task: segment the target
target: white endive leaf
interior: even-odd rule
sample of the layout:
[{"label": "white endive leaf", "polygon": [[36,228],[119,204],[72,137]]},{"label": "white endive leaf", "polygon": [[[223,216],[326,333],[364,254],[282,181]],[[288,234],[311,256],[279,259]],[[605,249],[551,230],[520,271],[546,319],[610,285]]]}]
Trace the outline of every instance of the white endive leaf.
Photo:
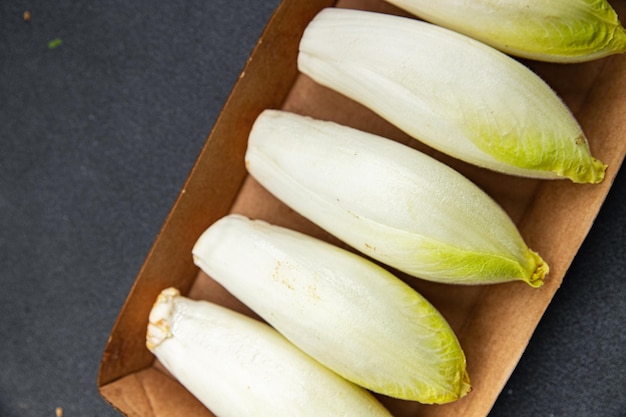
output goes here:
[{"label": "white endive leaf", "polygon": [[192,300],[181,295],[177,289],[169,288],[162,291],[150,313],[146,344],[163,365],[199,400],[219,417],[266,416],[278,417],[307,416],[313,417],[330,416],[391,417],[390,413],[368,392],[338,376],[301,351],[268,325],[210,302]]},{"label": "white endive leaf", "polygon": [[500,51],[468,37],[438,26],[414,19],[358,10],[330,8],[322,10],[310,23],[301,38],[298,68],[316,81],[366,106],[413,137],[451,156],[482,167],[513,175],[550,179],[567,178],[579,183],[597,183],[603,179],[606,166],[592,157],[586,137],[568,108],[545,82],[526,67]]},{"label": "white endive leaf", "polygon": [[347,379],[372,391],[393,397],[427,403],[447,403],[464,396],[470,388],[465,366],[465,356],[453,331],[436,309],[413,289],[384,269],[362,257],[304,234],[238,215],[229,215],[216,222],[203,233],[193,249],[194,260],[200,268],[263,318],[295,345],[327,367]]},{"label": "white endive leaf", "polygon": [[424,19],[467,35],[512,55],[541,61],[565,63],[582,62],[596,59],[626,51],[626,31],[619,20],[616,13],[607,0],[474,0],[387,0],[388,2]]},{"label": "white endive leaf", "polygon": [[535,287],[540,286],[548,270],[547,264],[525,244],[515,225],[499,205],[478,187],[456,171],[431,157],[394,141],[334,123],[274,110],[266,110],[257,119],[250,133],[246,157],[246,165],[251,175],[262,185],[291,208],[356,249],[381,262],[412,275],[429,280],[448,283],[477,284],[521,280]]}]

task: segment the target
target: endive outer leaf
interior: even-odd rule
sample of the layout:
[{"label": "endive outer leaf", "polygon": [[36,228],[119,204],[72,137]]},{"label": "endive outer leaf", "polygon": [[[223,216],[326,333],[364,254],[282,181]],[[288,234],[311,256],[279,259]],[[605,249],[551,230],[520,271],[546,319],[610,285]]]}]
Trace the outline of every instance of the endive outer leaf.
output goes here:
[{"label": "endive outer leaf", "polygon": [[394,397],[426,403],[445,403],[456,400],[469,391],[469,380],[465,368],[465,356],[455,335],[445,320],[431,304],[406,284],[381,267],[357,255],[301,233],[238,215],[229,215],[216,222],[200,237],[193,250],[194,260],[199,267],[257,313],[293,343],[321,363],[345,378],[372,391]]},{"label": "endive outer leaf", "polygon": [[459,0],[387,0],[388,2],[424,19],[472,37],[510,54],[525,58],[549,62],[568,63],[589,61],[626,51],[626,31],[619,20],[616,12],[606,0],[475,0],[471,1]]},{"label": "endive outer leaf", "polygon": [[453,31],[414,19],[358,10],[330,8],[322,10],[310,23],[301,38],[298,68],[319,83],[335,90],[366,106],[413,137],[445,153],[473,164],[508,174],[540,178],[568,178],[579,183],[597,183],[603,179],[606,165],[592,157],[586,137],[568,108],[545,82],[521,63],[489,46]]},{"label": "endive outer leaf", "polygon": [[368,392],[333,373],[295,347],[276,331],[266,324],[207,301],[197,301],[181,296],[176,288],[168,288],[161,292],[150,313],[146,344],[159,360],[194,396],[219,417],[264,416],[362,416],[391,417],[390,413]]},{"label": "endive outer leaf", "polygon": [[540,256],[528,248],[513,222],[497,203],[473,183],[448,166],[418,151],[388,139],[334,123],[276,110],[266,110],[256,119],[250,134],[245,158],[248,171],[262,185],[291,208],[356,249],[381,262],[412,275],[429,280],[448,283],[477,284],[522,280],[534,287],[541,285],[549,268]]}]

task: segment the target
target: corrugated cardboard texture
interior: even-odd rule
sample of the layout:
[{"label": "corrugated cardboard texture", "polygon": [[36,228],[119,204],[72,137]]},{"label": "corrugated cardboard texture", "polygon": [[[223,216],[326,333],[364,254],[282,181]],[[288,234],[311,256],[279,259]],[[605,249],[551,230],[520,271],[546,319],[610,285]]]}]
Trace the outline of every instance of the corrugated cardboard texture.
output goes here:
[{"label": "corrugated cardboard texture", "polygon": [[[279,202],[246,174],[243,160],[248,132],[253,121],[263,108],[279,108],[345,124],[391,138],[431,154],[462,172],[498,201],[513,218],[530,247],[539,252],[550,265],[551,272],[543,288],[534,289],[522,283],[477,287],[456,287],[426,282],[394,272],[427,297],[444,315],[457,333],[467,356],[473,390],[465,399],[443,406],[428,406],[380,397],[396,416],[486,416],[517,363],[542,315],[560,284],[572,260],[590,228],[626,153],[626,101],[626,56],[617,56],[585,64],[559,65],[526,62],[556,90],[572,110],[588,136],[593,154],[609,165],[606,180],[600,185],[579,185],[566,181],[542,181],[510,177],[476,168],[442,155],[411,139],[368,110],[298,74],[295,66],[298,40],[306,24],[318,10],[335,2],[321,0],[305,2],[285,0],[277,10],[233,91],[178,199],[142,269],[113,330],[104,354],[98,383],[102,394],[113,406],[128,416],[211,415],[157,364],[144,346],[147,314],[158,292],[168,286],[176,286],[194,298],[208,299],[254,316],[249,310],[193,265],[190,252],[198,236],[215,220],[230,212],[236,212],[302,231],[345,247],[338,241]],[[337,7],[351,7],[403,14],[382,1],[366,0],[345,0],[337,3]],[[620,14],[626,14],[626,6],[621,4]]]}]

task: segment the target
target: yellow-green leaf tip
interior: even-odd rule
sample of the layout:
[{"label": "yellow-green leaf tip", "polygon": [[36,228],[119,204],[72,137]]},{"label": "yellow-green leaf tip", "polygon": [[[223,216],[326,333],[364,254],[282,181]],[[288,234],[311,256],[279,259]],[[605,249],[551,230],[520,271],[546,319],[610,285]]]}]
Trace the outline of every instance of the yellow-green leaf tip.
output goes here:
[{"label": "yellow-green leaf tip", "polygon": [[549,265],[535,252],[529,249],[529,254],[536,266],[533,272],[526,282],[531,286],[537,288],[542,286],[545,278],[549,272]]},{"label": "yellow-green leaf tip", "polygon": [[591,158],[591,162],[587,168],[579,173],[577,173],[581,175],[575,175],[571,177],[571,180],[576,183],[586,183],[597,184],[603,181],[605,174],[606,170],[608,166],[601,161],[595,158]]}]

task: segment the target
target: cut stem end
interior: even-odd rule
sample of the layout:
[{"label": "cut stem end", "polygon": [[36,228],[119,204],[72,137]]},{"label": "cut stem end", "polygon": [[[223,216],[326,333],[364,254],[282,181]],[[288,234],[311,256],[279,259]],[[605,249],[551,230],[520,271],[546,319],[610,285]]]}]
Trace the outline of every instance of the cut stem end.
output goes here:
[{"label": "cut stem end", "polygon": [[155,302],[149,316],[149,322],[146,335],[146,346],[151,352],[163,342],[163,341],[171,336],[171,323],[174,307],[174,298],[179,296],[180,292],[174,288],[167,288],[160,293]]}]

